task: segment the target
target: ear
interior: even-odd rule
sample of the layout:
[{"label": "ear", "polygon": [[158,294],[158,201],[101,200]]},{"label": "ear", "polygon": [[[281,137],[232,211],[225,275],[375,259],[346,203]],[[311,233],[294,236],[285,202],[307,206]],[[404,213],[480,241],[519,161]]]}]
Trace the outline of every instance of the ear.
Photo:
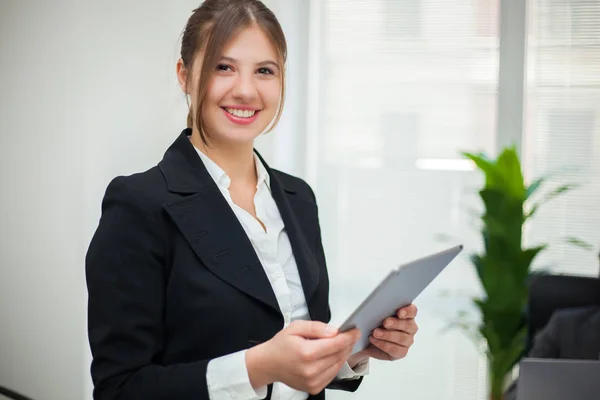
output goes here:
[{"label": "ear", "polygon": [[177,76],[179,84],[181,88],[184,92],[185,94],[189,94],[189,91],[187,87],[187,76],[188,72],[187,69],[184,64],[182,59],[181,58],[177,61],[176,70]]}]

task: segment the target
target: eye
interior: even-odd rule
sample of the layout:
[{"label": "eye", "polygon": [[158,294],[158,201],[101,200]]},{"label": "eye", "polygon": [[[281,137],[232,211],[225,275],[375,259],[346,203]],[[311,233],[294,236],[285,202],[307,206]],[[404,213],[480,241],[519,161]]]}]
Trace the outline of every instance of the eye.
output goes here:
[{"label": "eye", "polygon": [[231,66],[226,64],[218,64],[216,68],[217,71],[228,71],[232,70]]},{"label": "eye", "polygon": [[270,69],[266,67],[261,67],[263,68],[260,68],[256,71],[260,74],[268,75],[272,75],[274,74],[273,70]]}]

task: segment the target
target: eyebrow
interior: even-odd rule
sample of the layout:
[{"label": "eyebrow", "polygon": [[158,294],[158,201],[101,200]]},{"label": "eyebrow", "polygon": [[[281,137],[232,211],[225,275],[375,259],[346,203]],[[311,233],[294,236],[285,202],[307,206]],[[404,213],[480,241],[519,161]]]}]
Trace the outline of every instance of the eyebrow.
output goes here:
[{"label": "eyebrow", "polygon": [[[278,63],[274,61],[270,60],[266,60],[258,63],[255,65],[260,67],[267,66],[271,66],[280,69],[280,67]],[[224,56],[220,58],[222,59],[221,60],[227,61],[233,63],[239,62],[235,59],[230,57]]]}]

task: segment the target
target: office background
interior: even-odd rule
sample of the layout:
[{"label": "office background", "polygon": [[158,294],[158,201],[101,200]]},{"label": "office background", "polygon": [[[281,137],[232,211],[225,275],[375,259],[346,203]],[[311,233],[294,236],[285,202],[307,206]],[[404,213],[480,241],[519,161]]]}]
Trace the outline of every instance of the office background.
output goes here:
[{"label": "office background", "polygon": [[[482,176],[460,157],[460,150],[481,150],[492,153],[514,142],[520,149],[528,180],[552,172],[551,184],[577,181],[582,186],[547,205],[526,229],[526,244],[546,242],[551,246],[534,264],[557,273],[597,276],[600,228],[600,2],[590,0],[268,0],[284,27],[290,46],[287,107],[278,129],[259,139],[257,146],[272,166],[305,178],[314,188],[319,201],[324,241],[332,284],[331,299],[334,321],[343,319],[389,267],[446,246],[436,237],[441,233],[460,238],[470,252],[479,248],[480,238],[470,210],[481,208],[475,192]],[[0,229],[0,382],[36,399],[91,400],[83,257],[98,221],[102,194],[111,177],[145,169],[156,163],[185,124],[186,102],[176,83],[175,70],[181,30],[198,0],[103,1],[69,0],[40,1],[0,0],[0,174],[2,181]],[[469,308],[469,297],[480,292],[473,269],[465,256],[451,265],[417,302],[421,329],[408,359],[393,364],[373,362],[372,372],[357,394],[331,393],[329,398],[387,398],[481,400],[487,397],[486,364],[480,349],[459,331],[445,329],[455,312]],[[596,251],[586,251],[564,243],[572,235],[593,244]]]}]

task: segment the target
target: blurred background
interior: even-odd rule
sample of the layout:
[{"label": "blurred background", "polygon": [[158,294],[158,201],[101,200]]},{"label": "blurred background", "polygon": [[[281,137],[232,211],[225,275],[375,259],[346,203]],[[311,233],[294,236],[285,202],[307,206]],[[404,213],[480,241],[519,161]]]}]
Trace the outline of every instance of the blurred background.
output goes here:
[{"label": "blurred background", "polygon": [[[526,226],[525,244],[548,243],[549,247],[535,262],[535,267],[555,273],[598,277],[600,232],[600,1],[586,0],[265,0],[281,21],[289,43],[287,107],[277,130],[258,139],[257,147],[271,166],[305,178],[316,191],[331,282],[333,321],[342,321],[392,266],[448,246],[439,240],[440,233],[458,238],[470,253],[481,248],[480,232],[470,210],[482,209],[477,194],[482,175],[461,157],[460,151],[484,151],[494,156],[504,146],[515,144],[520,151],[526,180],[551,173],[551,185],[575,181],[582,186],[552,201]],[[0,176],[1,180],[0,243],[0,383],[38,399],[91,400],[90,357],[86,334],[86,294],[83,259],[100,214],[100,202],[108,182],[115,176],[144,170],[158,163],[166,148],[185,126],[186,102],[174,76],[181,31],[199,0],[42,1],[0,0]],[[454,262],[418,299],[420,332],[407,360],[394,363],[373,363],[370,375],[356,394],[330,392],[328,398],[392,398],[454,400],[482,400],[488,398],[486,362],[480,347],[458,330],[447,329],[458,310],[469,310],[470,299],[482,292],[467,254]],[[564,239],[572,235],[594,245],[591,251],[569,245]]]}]

